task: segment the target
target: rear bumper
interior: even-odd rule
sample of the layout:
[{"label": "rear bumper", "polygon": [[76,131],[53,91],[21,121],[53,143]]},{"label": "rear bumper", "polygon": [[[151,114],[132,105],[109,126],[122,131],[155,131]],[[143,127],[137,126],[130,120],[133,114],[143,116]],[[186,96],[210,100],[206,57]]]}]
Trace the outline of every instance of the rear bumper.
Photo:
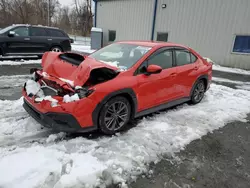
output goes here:
[{"label": "rear bumper", "polygon": [[45,127],[50,128],[57,131],[68,132],[89,132],[97,129],[97,127],[96,126],[92,126],[84,128],[80,126],[80,125],[74,116],[70,114],[64,113],[49,112],[45,113],[40,112],[31,105],[24,99],[23,107],[36,121]]}]

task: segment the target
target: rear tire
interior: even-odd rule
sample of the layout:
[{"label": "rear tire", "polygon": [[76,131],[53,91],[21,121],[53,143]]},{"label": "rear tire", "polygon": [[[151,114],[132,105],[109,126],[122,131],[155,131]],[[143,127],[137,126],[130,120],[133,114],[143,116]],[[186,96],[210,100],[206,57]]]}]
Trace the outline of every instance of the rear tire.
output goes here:
[{"label": "rear tire", "polygon": [[205,93],[206,88],[205,90],[205,84],[203,80],[199,80],[196,84],[192,93],[191,98],[191,104],[195,104],[199,103],[203,98]]},{"label": "rear tire", "polygon": [[50,50],[50,51],[57,52],[63,52],[62,48],[58,46],[53,46]]},{"label": "rear tire", "polygon": [[118,96],[109,100],[102,108],[98,119],[99,125],[100,130],[105,134],[111,135],[116,133],[122,131],[130,120],[131,114],[131,105],[127,99],[124,97]]}]

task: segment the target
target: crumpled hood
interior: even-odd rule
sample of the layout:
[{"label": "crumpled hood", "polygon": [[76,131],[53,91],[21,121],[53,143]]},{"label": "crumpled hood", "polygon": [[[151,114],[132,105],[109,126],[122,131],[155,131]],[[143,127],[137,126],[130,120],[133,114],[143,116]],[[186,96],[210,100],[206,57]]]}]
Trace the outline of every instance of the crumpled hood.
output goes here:
[{"label": "crumpled hood", "polygon": [[113,66],[97,61],[94,59],[86,56],[84,60],[78,66],[60,58],[59,55],[63,53],[48,52],[43,55],[42,62],[43,72],[47,73],[50,77],[53,77],[70,84],[72,87],[79,86],[83,86],[88,79],[92,70],[100,68],[108,68],[112,70],[117,71],[118,67]]}]

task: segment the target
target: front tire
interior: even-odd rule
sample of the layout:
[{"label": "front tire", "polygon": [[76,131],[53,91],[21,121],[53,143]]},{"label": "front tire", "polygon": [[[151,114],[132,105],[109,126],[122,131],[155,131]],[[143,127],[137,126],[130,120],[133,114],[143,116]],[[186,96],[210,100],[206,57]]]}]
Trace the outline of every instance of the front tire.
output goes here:
[{"label": "front tire", "polygon": [[203,80],[199,80],[196,84],[192,93],[191,98],[191,102],[192,104],[196,104],[200,102],[203,98],[205,93],[205,84]]},{"label": "front tire", "polygon": [[125,97],[118,96],[111,99],[105,104],[101,110],[99,117],[99,127],[101,131],[105,134],[111,135],[124,129],[124,128],[130,120],[131,114],[131,106],[129,102]]}]

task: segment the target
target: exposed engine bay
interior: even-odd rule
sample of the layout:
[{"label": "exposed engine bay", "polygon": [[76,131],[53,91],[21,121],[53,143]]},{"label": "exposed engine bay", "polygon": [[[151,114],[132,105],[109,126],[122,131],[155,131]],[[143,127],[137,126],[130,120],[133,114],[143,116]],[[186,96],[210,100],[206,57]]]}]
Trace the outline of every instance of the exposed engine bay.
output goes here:
[{"label": "exposed engine bay", "polygon": [[[82,55],[71,53],[62,53],[60,54],[51,54],[46,54],[44,59],[44,56],[42,64],[43,68],[42,70],[35,69],[31,69],[32,79],[27,81],[25,84],[24,89],[29,97],[34,97],[36,102],[42,102],[43,100],[47,100],[51,101],[53,107],[58,105],[58,102],[66,102],[66,103],[79,100],[80,99],[88,96],[95,91],[94,90],[93,86],[110,80],[116,77],[120,72],[104,66],[99,66],[103,64],[95,62],[95,66],[91,67],[91,64],[84,67],[85,59]],[[50,62],[45,60],[49,57]],[[50,60],[53,58],[53,61]]]}]

